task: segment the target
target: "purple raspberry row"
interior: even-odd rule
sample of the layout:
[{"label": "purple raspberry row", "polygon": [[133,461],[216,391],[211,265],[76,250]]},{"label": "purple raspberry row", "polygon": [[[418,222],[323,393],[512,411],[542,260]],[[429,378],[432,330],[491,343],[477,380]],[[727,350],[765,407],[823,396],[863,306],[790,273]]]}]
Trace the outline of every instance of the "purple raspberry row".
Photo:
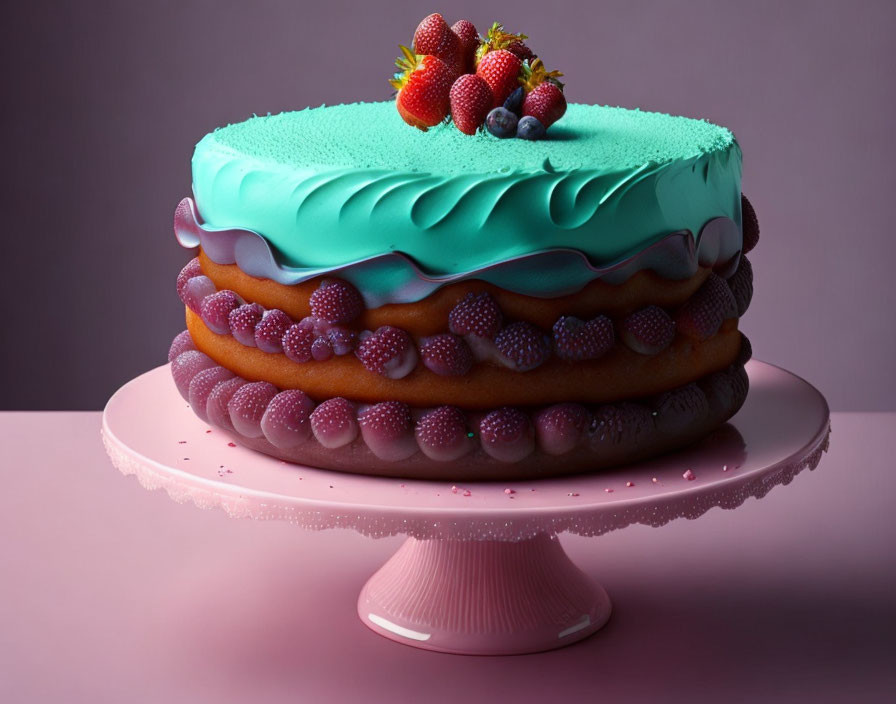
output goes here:
[{"label": "purple raspberry row", "polygon": [[361,440],[379,460],[402,461],[419,452],[437,462],[454,461],[479,450],[499,462],[515,463],[539,451],[556,457],[585,446],[597,451],[662,435],[675,435],[710,413],[721,414],[726,409],[739,407],[746,395],[747,383],[743,366],[734,366],[645,402],[622,402],[588,407],[575,403],[560,403],[532,411],[507,406],[485,413],[467,412],[452,406],[416,410],[401,402],[385,401],[370,405],[356,404],[339,396],[316,405],[302,390],[281,390],[267,382],[250,382],[235,375],[196,349],[187,330],[176,336],[169,351],[172,375],[179,391],[203,421],[248,438],[264,438],[276,448],[287,451],[313,439],[322,446],[333,450]]},{"label": "purple raspberry row", "polygon": [[394,326],[383,326],[374,331],[357,332],[343,325],[357,319],[364,310],[362,297],[350,283],[340,280],[326,280],[310,297],[312,315],[297,322],[280,309],[265,310],[259,303],[246,303],[232,290],[217,291],[213,282],[200,271],[198,258],[191,261],[178,275],[177,290],[184,303],[202,318],[208,328],[218,334],[230,334],[243,345],[257,347],[265,352],[282,353],[295,362],[321,361],[354,352],[367,370],[394,379],[403,378],[416,367],[418,360],[435,374],[460,377],[468,372],[476,361],[490,360],[516,371],[526,372],[545,363],[552,355],[569,362],[599,359],[609,352],[619,340],[630,349],[642,355],[657,355],[669,347],[679,332],[701,341],[715,335],[725,319],[744,315],[752,296],[752,269],[746,257],[741,257],[739,268],[727,281],[712,272],[695,294],[671,314],[658,306],[647,306],[628,315],[616,323],[601,314],[587,321],[569,315],[559,318],[549,333],[526,321],[506,322],[496,300],[488,292],[470,293],[457,302],[447,317],[450,332],[422,338],[417,345],[408,333]]}]

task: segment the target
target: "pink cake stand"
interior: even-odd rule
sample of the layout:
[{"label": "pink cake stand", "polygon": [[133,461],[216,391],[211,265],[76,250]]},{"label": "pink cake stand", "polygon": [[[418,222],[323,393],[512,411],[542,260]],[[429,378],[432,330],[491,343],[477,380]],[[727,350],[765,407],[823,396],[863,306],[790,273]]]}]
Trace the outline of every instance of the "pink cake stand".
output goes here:
[{"label": "pink cake stand", "polygon": [[746,404],[732,420],[701,443],[662,458],[596,474],[535,481],[471,484],[453,487],[450,483],[359,476],[288,464],[233,444],[226,434],[199,421],[178,394],[165,365],[125,384],[108,402],[103,417],[103,440],[114,465],[149,489],[163,488],[177,502],[191,501],[200,508],[222,508],[232,517],[286,520],[308,529],[350,528],[372,537],[402,534],[409,537],[394,556],[367,582],[358,599],[358,615],[368,627],[388,638],[424,649],[467,654],[518,654],[554,649],[587,637],[607,623],[612,606],[605,590],[571,563],[556,536],[564,531],[592,537],[637,523],[660,527],[677,517],[697,518],[713,507],[736,508],[749,497],[762,498],[773,486],[789,483],[803,468],[815,469],[828,442],[829,411],[824,397],[804,380],[771,365],[754,361],[748,365],[751,388]]}]

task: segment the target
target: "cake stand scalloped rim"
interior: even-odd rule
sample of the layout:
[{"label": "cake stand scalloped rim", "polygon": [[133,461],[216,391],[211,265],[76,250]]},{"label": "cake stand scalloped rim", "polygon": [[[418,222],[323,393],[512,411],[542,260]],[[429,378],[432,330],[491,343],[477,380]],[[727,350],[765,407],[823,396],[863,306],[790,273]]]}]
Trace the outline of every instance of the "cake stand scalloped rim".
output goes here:
[{"label": "cake stand scalloped rim", "polygon": [[[309,530],[351,529],[373,538],[401,535],[419,539],[449,538],[464,540],[524,540],[543,533],[557,534],[566,532],[584,536],[597,536],[635,524],[660,527],[677,518],[697,519],[713,507],[732,509],[739,507],[749,498],[762,498],[775,486],[788,484],[804,469],[814,470],[829,445],[830,423],[827,405],[820,393],[813,389],[824,404],[825,423],[802,450],[765,467],[692,488],[668,492],[649,499],[625,499],[602,505],[577,505],[551,511],[543,507],[527,509],[521,506],[509,508],[499,517],[478,518],[476,508],[465,509],[462,516],[451,517],[452,511],[422,507],[411,511],[406,508],[382,506],[373,509],[344,502],[308,499],[303,506],[288,505],[269,494],[232,484],[205,479],[136,454],[115,437],[108,426],[106,411],[103,416],[102,441],[112,462],[124,475],[134,475],[145,489],[165,489],[171,499],[179,503],[190,502],[202,509],[221,508],[229,517],[262,520],[284,520]],[[780,370],[811,388],[809,384],[788,372]],[[384,481],[376,477],[367,477],[367,481]],[[496,512],[479,510],[483,515]],[[568,478],[572,487],[575,476]]]}]

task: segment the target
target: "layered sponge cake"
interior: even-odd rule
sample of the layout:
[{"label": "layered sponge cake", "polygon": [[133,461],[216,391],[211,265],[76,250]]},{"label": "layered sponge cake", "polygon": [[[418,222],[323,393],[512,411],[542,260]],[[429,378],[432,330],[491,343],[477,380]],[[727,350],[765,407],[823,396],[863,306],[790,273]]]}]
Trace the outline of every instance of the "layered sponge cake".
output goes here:
[{"label": "layered sponge cake", "polygon": [[176,338],[169,354],[174,381],[199,418],[230,433],[236,442],[288,461],[330,469],[382,475],[458,480],[538,477],[597,470],[663,453],[702,438],[737,412],[746,395],[749,346],[737,326],[752,296],[752,272],[745,254],[759,238],[755,216],[741,193],[741,152],[730,130],[706,122],[637,110],[573,104],[542,141],[498,140],[485,133],[466,135],[446,123],[423,132],[408,129],[389,102],[318,108],[252,119],[211,132],[197,145],[193,160],[193,197],[178,205],[174,227],[180,243],[200,250],[178,277],[177,290],[186,306],[187,330]]}]

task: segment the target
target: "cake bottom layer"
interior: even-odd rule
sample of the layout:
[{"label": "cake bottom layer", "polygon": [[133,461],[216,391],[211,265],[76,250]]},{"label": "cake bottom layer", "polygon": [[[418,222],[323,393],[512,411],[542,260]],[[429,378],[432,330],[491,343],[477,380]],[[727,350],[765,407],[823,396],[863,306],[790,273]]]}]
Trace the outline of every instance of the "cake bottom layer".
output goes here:
[{"label": "cake bottom layer", "polygon": [[742,406],[749,387],[744,365],[750,356],[750,345],[744,336],[739,358],[728,367],[656,396],[604,404],[555,403],[541,406],[503,407],[488,411],[447,406],[415,409],[394,400],[369,405],[353,403],[339,396],[316,403],[298,389],[281,390],[267,382],[249,382],[197,350],[187,330],[176,338],[169,354],[174,381],[199,418],[227,432],[238,443],[288,462],[358,474],[449,481],[532,479],[596,471],[654,457],[700,440],[734,415]]}]

